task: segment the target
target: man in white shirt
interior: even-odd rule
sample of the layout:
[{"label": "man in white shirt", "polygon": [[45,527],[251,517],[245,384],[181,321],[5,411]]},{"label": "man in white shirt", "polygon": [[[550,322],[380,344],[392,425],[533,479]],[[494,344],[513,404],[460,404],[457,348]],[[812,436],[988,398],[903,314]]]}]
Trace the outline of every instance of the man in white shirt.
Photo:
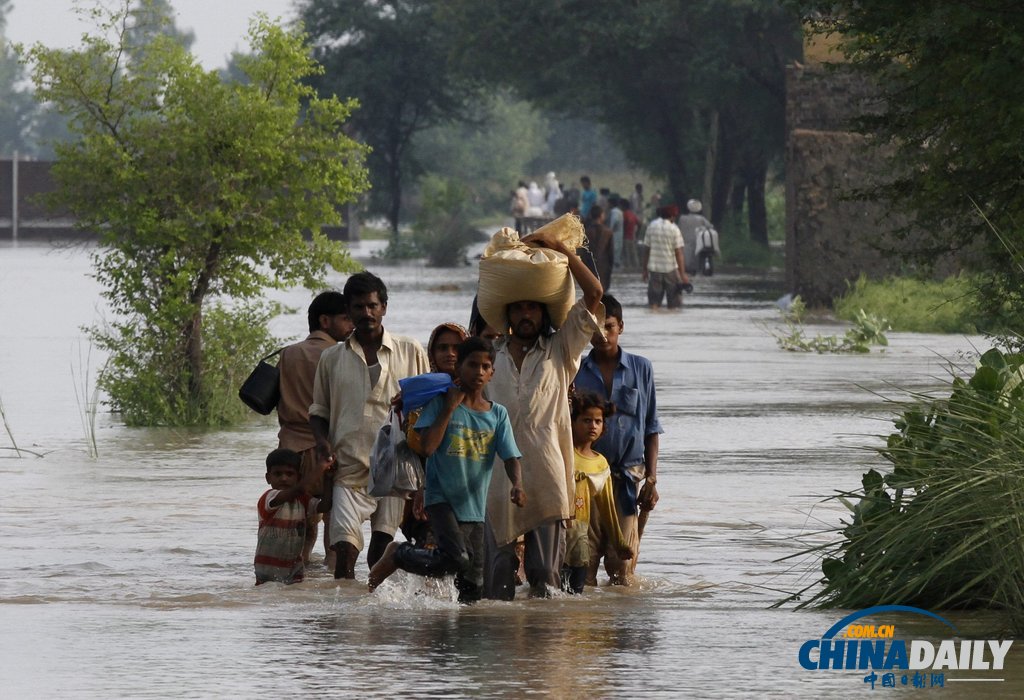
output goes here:
[{"label": "man in white shirt", "polygon": [[398,379],[429,372],[427,354],[416,339],[391,334],[383,328],[382,320],[387,310],[387,290],[382,280],[367,271],[352,275],[345,284],[344,293],[355,330],[347,340],[323,351],[317,368],[309,421],[315,437],[318,457],[323,458],[333,454],[336,461],[329,530],[332,549],[336,552],[335,578],[353,578],[356,559],[363,546],[362,523],[370,519],[372,532],[366,562],[372,567],[393,537],[402,517],[404,504],[401,498],[374,498],[367,493],[370,453],[379,429],[386,419],[391,400],[399,391]]},{"label": "man in white shirt", "polygon": [[488,560],[485,572],[485,597],[511,600],[515,593],[514,579],[519,562],[515,552],[517,536],[525,535],[524,570],[533,596],[546,596],[559,585],[565,533],[560,523],[574,515],[573,449],[568,401],[568,389],[579,368],[580,355],[594,333],[599,333],[603,323],[602,285],[575,253],[559,242],[542,238],[539,232],[525,239],[559,252],[567,258],[569,271],[581,288],[584,296],[558,318],[553,318],[547,305],[526,299],[507,304],[500,320],[491,320],[508,333],[496,342],[495,372],[487,391],[488,398],[502,404],[508,411],[516,441],[523,455],[520,459],[524,484],[530,483],[530,497],[525,507],[506,507],[511,483],[499,468],[492,476],[487,503],[487,540]]},{"label": "man in white shirt", "polygon": [[660,308],[663,298],[667,298],[667,306],[671,309],[680,307],[682,291],[679,284],[691,284],[685,268],[684,243],[680,230],[673,221],[676,215],[675,206],[664,206],[657,209],[658,216],[648,225],[645,237],[641,263],[643,281],[648,283],[647,295],[649,304],[652,309]]}]

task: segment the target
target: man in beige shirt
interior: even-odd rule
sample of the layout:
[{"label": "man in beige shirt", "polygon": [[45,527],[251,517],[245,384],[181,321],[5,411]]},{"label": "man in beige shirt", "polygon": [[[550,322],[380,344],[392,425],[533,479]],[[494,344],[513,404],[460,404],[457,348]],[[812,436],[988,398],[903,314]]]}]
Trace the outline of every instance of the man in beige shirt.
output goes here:
[{"label": "man in beige shirt", "polygon": [[[564,320],[551,318],[547,306],[528,299],[506,305],[506,336],[496,342],[495,372],[486,395],[507,408],[516,442],[520,446],[523,484],[531,496],[525,508],[508,508],[507,494],[512,485],[499,469],[494,471],[488,495],[486,544],[489,556],[485,568],[485,597],[510,600],[515,596],[514,577],[519,564],[515,552],[515,538],[525,534],[524,569],[533,596],[548,596],[550,588],[559,586],[565,534],[561,522],[573,516],[573,450],[568,399],[568,389],[579,368],[581,354],[595,332],[600,334],[603,322],[602,287],[599,280],[573,251],[556,241],[530,235],[522,240],[558,251],[567,257],[569,270],[583,292],[583,297],[572,306]],[[552,321],[560,325],[557,331],[551,332]]]},{"label": "man in beige shirt", "polygon": [[[281,351],[278,363],[280,394],[277,411],[280,428],[278,447],[294,450],[302,455],[302,475],[316,468],[315,439],[309,423],[309,407],[313,399],[313,387],[317,365],[323,351],[346,339],[352,333],[353,325],[348,315],[345,297],[339,291],[325,291],[315,297],[307,311],[309,334],[304,340],[286,347]],[[308,565],[309,556],[317,538],[317,524],[320,517],[317,513],[307,526],[303,558]],[[334,559],[325,527],[325,565],[333,569]],[[322,497],[319,483],[313,495]]]},{"label": "man in beige shirt", "polygon": [[372,533],[366,562],[372,567],[392,539],[401,519],[404,505],[401,498],[374,498],[367,493],[370,454],[377,432],[386,419],[391,400],[399,391],[398,380],[430,371],[427,356],[419,341],[387,332],[381,322],[387,310],[387,290],[382,280],[368,271],[352,275],[345,284],[344,293],[355,330],[347,340],[323,352],[316,373],[309,421],[315,438],[318,457],[335,457],[335,469],[329,530],[331,545],[336,554],[335,578],[354,578],[355,562],[363,546],[362,523],[370,519]]}]

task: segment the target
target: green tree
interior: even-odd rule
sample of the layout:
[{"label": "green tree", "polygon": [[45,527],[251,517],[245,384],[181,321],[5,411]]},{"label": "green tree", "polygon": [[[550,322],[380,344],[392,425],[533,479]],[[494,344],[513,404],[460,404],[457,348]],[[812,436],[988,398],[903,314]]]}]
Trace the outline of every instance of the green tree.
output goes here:
[{"label": "green tree", "polygon": [[32,150],[31,130],[32,120],[36,110],[36,104],[32,93],[20,85],[23,78],[23,69],[14,50],[5,37],[6,15],[11,9],[11,0],[0,0],[0,154],[10,156],[13,151],[18,150],[24,152]]},{"label": "green tree", "polygon": [[929,262],[952,251],[980,248],[983,285],[978,298],[989,320],[1020,332],[1024,327],[1024,200],[1021,174],[1024,170],[1024,82],[1020,78],[1024,64],[1024,6],[999,0],[979,0],[968,3],[947,0],[895,3],[884,0],[803,0],[796,3],[816,32],[839,37],[839,48],[852,67],[872,78],[881,99],[878,111],[859,120],[856,126],[889,150],[889,163],[877,186],[864,188],[860,195],[889,202],[893,210],[910,220],[899,233],[913,243],[918,261]]},{"label": "green tree", "polygon": [[164,36],[176,42],[186,50],[190,50],[195,40],[194,31],[177,28],[174,18],[174,11],[169,0],[143,0],[130,9],[125,28],[125,43],[130,59],[137,61],[141,60],[142,54],[157,36]]},{"label": "green tree", "polygon": [[482,236],[470,223],[469,198],[466,188],[459,182],[436,175],[426,175],[421,182],[421,205],[414,224],[412,240],[417,250],[425,256],[429,265],[437,267],[455,267],[465,264],[466,248]]},{"label": "green tree", "polygon": [[545,153],[550,128],[547,120],[526,102],[513,99],[505,90],[475,102],[473,116],[469,121],[451,122],[422,131],[414,140],[414,157],[428,173],[461,184],[460,190],[479,213],[507,209],[510,189],[528,172],[531,162]]},{"label": "green tree", "polygon": [[439,0],[301,0],[298,12],[313,39],[316,58],[325,66],[325,72],[313,80],[320,93],[358,98],[361,108],[350,121],[356,134],[372,148],[368,161],[372,181],[371,210],[385,214],[397,238],[404,188],[423,170],[411,151],[414,137],[423,130],[463,118],[472,105],[476,89],[451,68],[448,49],[452,37],[438,18],[437,7],[445,4]]},{"label": "green tree", "polygon": [[339,221],[337,205],[365,188],[364,148],[341,132],[355,103],[320,98],[303,82],[319,71],[299,30],[287,30],[258,15],[249,28],[252,54],[237,60],[248,81],[224,83],[215,72],[204,71],[177,41],[158,34],[134,60],[126,59],[126,19],[134,5],[126,0],[72,51],[35,46],[28,52],[39,96],[56,104],[69,118],[69,127],[79,140],[57,146],[58,161],[52,170],[60,188],[52,200],[72,211],[83,227],[99,232],[101,244],[94,256],[95,273],[116,316],[107,326],[94,329],[94,337],[112,358],[103,384],[130,424],[222,422],[231,418],[230,404],[212,390],[241,362],[248,366],[266,341],[266,313],[259,308],[263,290],[300,284],[317,286],[328,268],[343,269],[351,264],[344,249],[321,234],[320,225]]},{"label": "green tree", "polygon": [[564,3],[540,0],[506,3],[499,0],[454,0],[446,4],[446,20],[459,28],[452,43],[464,69],[514,87],[521,96],[564,115],[590,117],[605,125],[632,162],[667,181],[672,197],[679,203],[714,186],[713,220],[720,221],[728,195],[735,191],[750,198],[751,228],[757,239],[767,241],[763,186],[771,159],[781,153],[783,139],[785,61],[800,56],[801,46],[797,16],[774,0],[710,0],[682,3],[672,0],[653,0],[635,3],[610,2]]}]

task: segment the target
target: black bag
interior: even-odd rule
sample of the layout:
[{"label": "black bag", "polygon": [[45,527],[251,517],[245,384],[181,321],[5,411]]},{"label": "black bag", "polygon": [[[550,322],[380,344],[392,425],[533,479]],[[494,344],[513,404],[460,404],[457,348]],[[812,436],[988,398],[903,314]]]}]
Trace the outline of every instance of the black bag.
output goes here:
[{"label": "black bag", "polygon": [[239,390],[239,398],[251,409],[263,415],[269,415],[276,407],[280,398],[279,375],[279,370],[277,366],[269,364],[265,361],[280,353],[282,348],[261,359]]}]

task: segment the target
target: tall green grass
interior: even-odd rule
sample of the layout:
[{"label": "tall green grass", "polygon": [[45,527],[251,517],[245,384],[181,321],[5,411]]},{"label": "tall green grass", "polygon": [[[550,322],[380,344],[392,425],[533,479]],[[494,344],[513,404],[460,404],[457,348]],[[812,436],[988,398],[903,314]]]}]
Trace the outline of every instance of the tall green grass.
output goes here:
[{"label": "tall green grass", "polygon": [[834,313],[841,319],[854,321],[859,311],[886,318],[894,331],[942,333],[977,333],[973,300],[974,283],[965,276],[955,276],[939,281],[892,277],[882,280],[870,280],[862,274],[834,304]]},{"label": "tall green grass", "polygon": [[990,350],[981,357],[979,366],[970,380],[953,379],[950,397],[938,399],[916,394],[894,421],[895,430],[878,451],[893,467],[885,476],[873,469],[864,475],[861,490],[836,496],[850,511],[849,520],[843,522],[833,543],[800,553],[820,558],[823,585],[799,606],[859,608],[880,604],[908,604],[928,609],[989,608],[1003,610],[1014,632],[1024,632],[1024,355]]}]

